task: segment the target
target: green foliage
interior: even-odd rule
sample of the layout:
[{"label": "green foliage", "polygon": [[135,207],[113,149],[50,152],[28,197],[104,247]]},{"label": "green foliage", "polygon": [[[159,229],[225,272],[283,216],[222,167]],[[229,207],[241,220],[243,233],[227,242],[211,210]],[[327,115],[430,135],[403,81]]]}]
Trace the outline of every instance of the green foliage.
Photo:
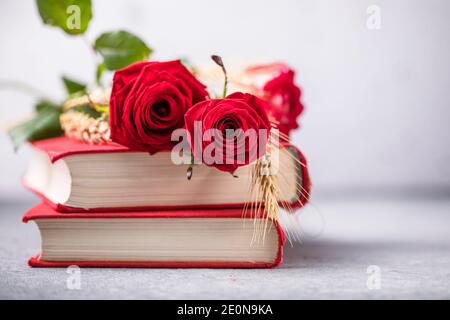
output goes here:
[{"label": "green foliage", "polygon": [[[115,31],[101,34],[96,40],[92,47],[102,58],[96,69],[96,82],[100,85],[102,76],[105,70],[112,71],[123,68],[135,62],[148,59],[152,51],[140,38],[126,31]],[[92,9],[91,0],[36,0],[38,10],[44,24],[54,26],[59,28],[69,35],[79,35],[85,33],[92,18]],[[26,141],[33,141],[58,136],[63,133],[59,119],[63,110],[62,106],[47,100],[40,100],[35,107],[35,115],[29,120],[21,123],[8,131],[8,133],[16,150]],[[68,98],[86,94],[87,85],[66,77],[62,77]],[[107,118],[109,114],[109,105],[92,105],[86,104],[75,108],[74,110],[85,113],[94,118],[102,116]]]},{"label": "green foliage", "polygon": [[105,65],[104,63],[100,63],[97,67],[96,72],[96,82],[99,86],[101,83],[101,79],[103,74],[105,70]]},{"label": "green foliage", "polygon": [[84,104],[71,109],[74,111],[80,112],[85,114],[92,118],[98,118],[102,116],[102,113],[98,112],[94,107],[89,104]]},{"label": "green foliage", "polygon": [[47,100],[43,99],[45,100],[40,100],[36,103],[35,107],[35,111],[38,112],[39,112],[47,108],[52,108],[56,110],[60,110],[61,108],[61,106],[51,101]]},{"label": "green foliage", "polygon": [[148,59],[148,58],[152,51],[140,38],[126,31],[115,31],[101,34],[95,41],[94,48],[103,58],[103,62],[107,70],[115,70],[123,68],[135,62]]},{"label": "green foliage", "polygon": [[10,137],[16,151],[25,141],[32,141],[44,139],[58,136],[63,133],[59,119],[62,111],[62,107],[58,106],[51,102],[47,101],[39,101],[35,108],[36,112],[33,118],[18,125],[8,131]]},{"label": "green foliage", "polygon": [[66,89],[66,91],[68,95],[73,95],[81,93],[81,94],[85,94],[86,92],[86,85],[66,77],[62,77],[63,82]]},{"label": "green foliage", "polygon": [[36,0],[39,13],[44,23],[50,25],[61,28],[66,34],[75,35],[83,34],[87,29],[92,18],[92,11],[91,0]]}]

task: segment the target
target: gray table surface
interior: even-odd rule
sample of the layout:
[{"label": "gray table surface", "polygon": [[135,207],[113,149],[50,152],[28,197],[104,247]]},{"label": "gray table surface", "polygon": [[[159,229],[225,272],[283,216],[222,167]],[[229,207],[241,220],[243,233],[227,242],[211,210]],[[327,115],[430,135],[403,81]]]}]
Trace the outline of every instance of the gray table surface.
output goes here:
[{"label": "gray table surface", "polygon": [[[19,298],[34,299],[192,299],[339,299],[412,298],[417,299],[440,298],[450,298],[450,199],[432,200],[355,200],[319,200],[301,214],[300,219],[304,232],[303,243],[285,247],[285,262],[280,268],[266,270],[188,269],[81,269],[81,290],[69,290],[66,284],[68,276],[65,268],[57,269],[29,268],[26,263],[28,257],[39,251],[39,235],[35,223],[21,224],[21,215],[33,203],[11,204],[0,204],[0,298],[13,299]],[[375,264],[380,270],[380,289],[369,289],[367,268]]]}]

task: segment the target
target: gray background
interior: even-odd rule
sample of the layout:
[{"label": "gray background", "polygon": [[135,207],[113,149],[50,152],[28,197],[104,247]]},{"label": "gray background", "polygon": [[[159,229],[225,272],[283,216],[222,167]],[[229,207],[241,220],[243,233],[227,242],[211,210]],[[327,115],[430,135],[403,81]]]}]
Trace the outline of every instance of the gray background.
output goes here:
[{"label": "gray background", "polygon": [[[30,204],[0,206],[0,298],[15,299],[204,299],[450,299],[450,228],[450,201],[405,201],[401,200],[367,201],[329,200],[318,203],[327,225],[317,238],[303,235],[303,244],[285,245],[283,265],[275,269],[134,269],[82,268],[80,276],[81,290],[71,290],[66,284],[70,277],[65,268],[29,268],[26,264],[27,259],[39,251],[39,235],[35,223],[23,224],[20,220],[21,214]],[[369,266],[377,266],[379,271],[380,288],[366,285],[374,275]],[[303,227],[312,222],[310,212],[302,215]]]},{"label": "gray background", "polygon": [[[210,53],[219,53],[228,62],[256,60],[261,61],[283,60],[295,67],[304,93],[303,98],[306,110],[301,120],[302,128],[293,135],[294,142],[307,154],[314,183],[316,195],[365,193],[450,193],[450,158],[449,137],[450,101],[448,90],[450,83],[450,19],[450,2],[445,0],[340,0],[215,1],[207,0],[181,1],[98,1],[94,3],[94,17],[86,37],[92,41],[101,32],[122,28],[140,35],[155,51],[154,59],[186,57],[197,63],[209,63]],[[63,89],[58,76],[64,74],[88,82],[93,80],[95,64],[92,54],[81,37],[70,38],[60,30],[42,25],[33,1],[1,0],[0,5],[0,79],[19,80],[33,85],[51,97],[63,99]],[[28,151],[24,149],[15,155],[6,136],[0,135],[0,146],[2,150],[0,190],[2,199],[21,198],[27,195],[18,182],[28,160]],[[4,127],[31,112],[33,98],[14,91],[0,91],[0,123]],[[377,4],[381,10],[381,30],[369,30],[366,26],[368,5]]]}]

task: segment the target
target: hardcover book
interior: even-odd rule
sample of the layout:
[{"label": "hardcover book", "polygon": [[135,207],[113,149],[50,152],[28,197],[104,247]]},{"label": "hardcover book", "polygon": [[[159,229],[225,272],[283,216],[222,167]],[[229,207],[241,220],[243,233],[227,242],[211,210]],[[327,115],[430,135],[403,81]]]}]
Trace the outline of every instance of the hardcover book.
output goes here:
[{"label": "hardcover book", "polygon": [[[236,209],[148,211],[87,213],[60,213],[51,208],[48,204],[42,203],[29,210],[23,217],[23,222],[34,221],[40,230],[42,245],[41,253],[29,260],[29,265],[33,267],[63,267],[73,265],[92,267],[173,267],[180,268],[195,267],[218,268],[265,268],[274,267],[281,263],[283,246],[285,239],[278,222],[266,219],[257,213],[256,217],[242,217],[242,210]],[[263,239],[256,234],[255,223],[265,224],[265,233]]]},{"label": "hardcover book", "polygon": [[[176,165],[172,162],[170,152],[162,152],[152,155],[145,152],[136,152],[118,144],[93,145],[61,137],[33,142],[33,156],[24,179],[24,184],[30,189],[38,194],[56,210],[62,212],[143,210],[211,208],[242,208],[247,202],[256,200],[249,198],[252,164],[238,168],[234,175],[203,165],[195,165],[193,178],[187,181],[186,172],[189,165]],[[307,203],[310,187],[310,182],[305,159],[301,152],[293,146],[280,148],[279,166],[283,170],[279,170],[280,188],[280,199],[294,209]]]}]

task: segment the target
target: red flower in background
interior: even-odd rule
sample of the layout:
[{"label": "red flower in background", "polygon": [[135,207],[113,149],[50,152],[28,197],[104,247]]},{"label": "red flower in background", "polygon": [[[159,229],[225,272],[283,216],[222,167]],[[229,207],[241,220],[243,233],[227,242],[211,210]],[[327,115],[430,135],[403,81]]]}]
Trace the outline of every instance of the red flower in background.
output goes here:
[{"label": "red flower in background", "polygon": [[290,131],[299,127],[297,120],[304,108],[300,100],[301,96],[301,89],[295,83],[295,72],[286,65],[281,63],[276,63],[272,64],[254,66],[247,68],[244,72],[244,83],[251,86],[255,94],[268,102],[270,106],[269,113],[278,123],[278,129],[289,136]]},{"label": "red flower in background", "polygon": [[170,140],[173,130],[184,127],[184,115],[193,105],[206,99],[208,95],[203,85],[178,61],[169,61],[167,62],[139,62],[117,71],[114,76],[110,102],[110,117],[111,137],[113,141],[128,147],[134,150],[145,151],[152,153],[164,150],[169,150],[177,143]]},{"label": "red flower in background", "polygon": [[[189,109],[185,116],[186,129],[188,129],[191,148],[196,159],[201,159],[204,164],[215,167],[226,172],[233,172],[239,167],[250,163],[265,154],[265,148],[270,130],[271,126],[269,120],[265,111],[267,103],[253,95],[236,92],[223,99],[212,99],[201,102]],[[235,132],[240,131],[240,134],[230,139],[227,135],[227,130],[231,130]],[[256,134],[256,140],[249,139],[247,134],[253,130]],[[211,140],[204,139],[206,132],[212,133]],[[201,133],[196,129],[196,125],[201,125]],[[205,151],[212,146],[213,152],[209,153]],[[243,159],[242,163],[239,159]]]}]

